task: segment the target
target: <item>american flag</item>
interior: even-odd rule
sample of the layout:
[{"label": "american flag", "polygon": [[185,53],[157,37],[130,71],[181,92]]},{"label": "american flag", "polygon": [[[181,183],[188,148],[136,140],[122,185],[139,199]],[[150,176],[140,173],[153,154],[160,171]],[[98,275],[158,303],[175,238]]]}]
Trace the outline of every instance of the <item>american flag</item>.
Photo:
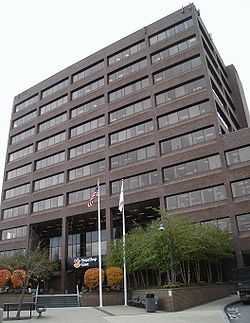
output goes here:
[{"label": "american flag", "polygon": [[92,207],[94,203],[94,201],[98,193],[98,184],[95,189],[91,195],[91,196],[88,203],[88,208]]}]

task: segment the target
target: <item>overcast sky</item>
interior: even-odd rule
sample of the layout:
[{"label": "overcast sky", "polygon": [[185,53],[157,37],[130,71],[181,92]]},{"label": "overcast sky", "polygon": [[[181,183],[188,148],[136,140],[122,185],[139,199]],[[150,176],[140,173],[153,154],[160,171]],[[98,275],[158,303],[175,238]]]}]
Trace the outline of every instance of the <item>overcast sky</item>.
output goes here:
[{"label": "overcast sky", "polygon": [[[183,0],[157,0],[153,1],[141,0],[105,0],[96,0],[0,0],[0,105],[1,109],[0,122],[0,184],[2,182],[13,97],[19,93],[75,62],[149,24],[179,9],[191,2]],[[195,4],[200,10],[201,16],[215,43],[226,65],[233,63],[236,67],[243,84],[248,102],[250,102],[250,55],[249,28],[250,1],[246,0],[235,1],[231,0],[196,0]]]}]

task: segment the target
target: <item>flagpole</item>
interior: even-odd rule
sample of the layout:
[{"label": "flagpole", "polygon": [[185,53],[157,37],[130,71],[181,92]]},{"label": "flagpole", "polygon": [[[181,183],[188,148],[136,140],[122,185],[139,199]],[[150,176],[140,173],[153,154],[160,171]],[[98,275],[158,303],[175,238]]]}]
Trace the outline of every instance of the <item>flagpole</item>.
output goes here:
[{"label": "flagpole", "polygon": [[97,182],[98,190],[98,245],[99,271],[99,306],[101,307],[103,306],[102,289],[102,264],[101,245],[101,221],[100,202],[100,186],[99,177]]},{"label": "flagpole", "polygon": [[126,265],[126,258],[125,243],[126,245],[125,236],[126,232],[125,227],[125,219],[124,202],[124,181],[122,178],[122,182],[121,191],[123,201],[122,214],[123,232],[123,264],[124,282],[124,305],[127,306],[127,282]]}]

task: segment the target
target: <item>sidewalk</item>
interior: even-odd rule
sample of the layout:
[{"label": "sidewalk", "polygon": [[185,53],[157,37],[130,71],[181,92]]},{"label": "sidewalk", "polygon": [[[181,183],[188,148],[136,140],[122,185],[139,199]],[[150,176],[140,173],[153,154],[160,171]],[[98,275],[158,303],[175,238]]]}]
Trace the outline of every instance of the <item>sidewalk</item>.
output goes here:
[{"label": "sidewalk", "polygon": [[[88,307],[76,308],[66,308],[48,309],[39,322],[50,323],[141,323],[139,322],[146,323],[223,323],[228,322],[224,310],[224,306],[239,299],[238,296],[232,296],[180,312],[170,313],[160,311],[156,313],[146,313],[145,309],[133,307],[115,306],[106,306],[101,309]],[[33,323],[37,322],[37,317],[35,316],[30,320],[22,320],[21,323]],[[11,323],[16,323],[21,321],[12,320]]]}]

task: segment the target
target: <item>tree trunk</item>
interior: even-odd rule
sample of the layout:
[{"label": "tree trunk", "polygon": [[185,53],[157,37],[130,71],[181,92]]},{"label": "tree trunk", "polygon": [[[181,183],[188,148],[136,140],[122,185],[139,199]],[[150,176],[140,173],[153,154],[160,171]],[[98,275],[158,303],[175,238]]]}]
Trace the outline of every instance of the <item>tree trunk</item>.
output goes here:
[{"label": "tree trunk", "polygon": [[200,266],[200,262],[196,260],[194,263],[195,276],[197,284],[198,283],[200,283],[201,277]]},{"label": "tree trunk", "polygon": [[190,261],[187,261],[187,284],[190,285],[191,279],[190,263]]},{"label": "tree trunk", "polygon": [[23,304],[25,295],[25,291],[28,285],[29,280],[29,276],[27,274],[27,277],[26,277],[23,285],[21,294],[19,300],[18,307],[16,315],[17,320],[18,319],[20,319],[21,310],[22,304]]},{"label": "tree trunk", "polygon": [[182,262],[180,264],[180,271],[183,282],[186,286],[187,283],[186,272],[185,268],[185,264],[186,263]]},{"label": "tree trunk", "polygon": [[211,283],[212,279],[212,273],[211,264],[212,263],[208,262],[207,267],[207,275],[208,283]]}]

